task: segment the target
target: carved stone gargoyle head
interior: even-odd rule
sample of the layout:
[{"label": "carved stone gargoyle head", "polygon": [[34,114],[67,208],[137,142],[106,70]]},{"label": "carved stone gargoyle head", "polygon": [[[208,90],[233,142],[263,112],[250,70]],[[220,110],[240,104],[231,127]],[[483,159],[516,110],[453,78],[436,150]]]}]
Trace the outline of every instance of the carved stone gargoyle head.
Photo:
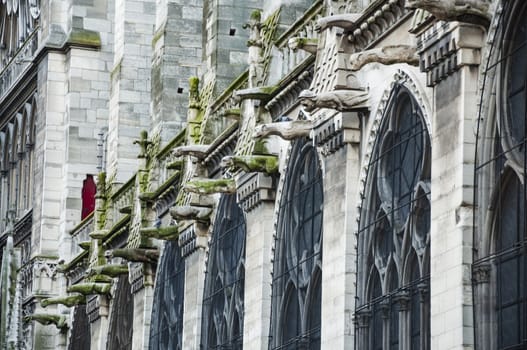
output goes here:
[{"label": "carved stone gargoyle head", "polygon": [[439,20],[448,21],[457,21],[469,23],[488,25],[491,16],[489,12],[490,0],[406,0],[405,7],[411,9],[421,9],[430,13]]},{"label": "carved stone gargoyle head", "polygon": [[361,90],[338,90],[323,92],[316,94],[310,90],[303,90],[299,96],[299,100],[306,111],[310,112],[319,108],[326,108],[341,111],[351,111],[366,108],[365,104],[368,100],[368,93]]}]

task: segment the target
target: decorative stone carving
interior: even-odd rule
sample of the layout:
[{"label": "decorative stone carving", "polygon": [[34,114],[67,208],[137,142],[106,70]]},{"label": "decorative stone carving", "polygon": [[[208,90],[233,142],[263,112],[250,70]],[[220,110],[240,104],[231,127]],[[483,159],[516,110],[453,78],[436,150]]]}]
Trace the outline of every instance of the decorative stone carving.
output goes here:
[{"label": "decorative stone carving", "polygon": [[86,272],[86,277],[90,277],[96,275],[103,275],[108,276],[114,278],[124,274],[128,274],[128,266],[125,264],[121,264],[113,265],[107,264],[109,265],[105,265],[88,268]]},{"label": "decorative stone carving", "polygon": [[310,133],[313,127],[313,122],[309,120],[297,120],[293,121],[289,121],[263,124],[256,126],[255,130],[253,134],[253,138],[260,139],[272,135],[276,135],[285,140],[292,140],[297,138],[309,136]]},{"label": "decorative stone carving", "polygon": [[299,97],[300,102],[306,111],[310,112],[319,108],[327,108],[337,110],[341,112],[350,111],[367,108],[368,94],[367,92],[360,90],[338,90],[323,92],[316,94],[309,90],[303,90]]},{"label": "decorative stone carving", "polygon": [[159,251],[156,249],[132,248],[123,248],[117,249],[109,250],[105,252],[105,256],[107,259],[111,259],[115,257],[120,257],[131,262],[156,263],[159,258]]},{"label": "decorative stone carving", "polygon": [[320,18],[317,22],[315,29],[320,32],[325,30],[329,28],[336,27],[341,28],[347,31],[353,30],[356,26],[356,21],[360,16],[360,14],[350,13],[343,14],[339,14],[331,16]]},{"label": "decorative stone carving", "polygon": [[174,156],[191,156],[195,157],[199,159],[203,159],[207,157],[209,148],[209,145],[188,145],[184,146],[180,146],[175,148],[173,152]]},{"label": "decorative stone carving", "polygon": [[418,67],[420,58],[415,47],[406,45],[390,45],[385,47],[367,50],[352,54],[350,58],[351,68],[353,71],[357,71],[367,64],[376,62],[381,64],[388,65],[400,63],[404,63]]},{"label": "decorative stone carving", "polygon": [[109,293],[111,288],[111,283],[102,283],[90,282],[88,283],[84,283],[73,285],[67,288],[67,292],[71,293],[75,292],[83,295],[104,294],[104,295]]},{"label": "decorative stone carving", "polygon": [[206,194],[225,193],[236,193],[236,184],[234,179],[215,179],[199,178],[188,182],[183,186],[183,191],[194,193],[208,195]]},{"label": "decorative stone carving", "polygon": [[263,49],[264,45],[261,33],[263,26],[261,19],[261,14],[260,10],[254,10],[251,14],[249,22],[242,27],[245,29],[249,29],[249,38],[247,45],[249,48],[248,52],[249,74],[248,81],[250,87],[260,86],[263,84],[264,74],[264,66]]},{"label": "decorative stone carving", "polygon": [[167,241],[177,240],[179,236],[179,227],[175,226],[171,226],[160,228],[155,227],[141,228],[140,230],[141,236],[147,238],[153,238],[163,240],[169,240]]},{"label": "decorative stone carving", "polygon": [[87,303],[86,302],[86,296],[81,294],[78,294],[74,295],[66,296],[62,297],[48,298],[41,301],[41,306],[45,308],[50,305],[60,304],[68,307],[72,307],[78,305]]},{"label": "decorative stone carving", "polygon": [[311,54],[316,54],[318,46],[318,39],[316,38],[294,37],[289,39],[288,43],[288,47],[292,50],[294,51],[298,50],[302,50],[307,52]]},{"label": "decorative stone carving", "polygon": [[482,21],[477,18],[489,21],[491,17],[489,10],[490,1],[482,0],[406,0],[406,7],[412,9],[421,9],[430,13],[440,20],[447,21],[456,21],[472,23],[479,23]]},{"label": "decorative stone carving", "polygon": [[273,93],[277,90],[277,86],[266,86],[264,87],[256,87],[244,89],[236,90],[233,94],[233,99],[239,103],[240,101],[248,99],[259,100],[257,101],[266,102],[271,99]]},{"label": "decorative stone carving", "polygon": [[67,321],[65,316],[61,315],[51,314],[43,314],[39,313],[30,315],[24,317],[24,321],[27,322],[35,321],[43,325],[54,325],[62,331],[65,331],[68,327]]},{"label": "decorative stone carving", "polygon": [[234,168],[241,169],[247,173],[254,172],[260,172],[268,174],[274,174],[278,172],[278,157],[271,155],[251,155],[247,156],[228,156],[223,158],[221,163],[221,167],[226,168]]},{"label": "decorative stone carving", "polygon": [[212,208],[210,207],[198,206],[187,205],[183,206],[176,206],[170,209],[170,213],[173,218],[177,220],[192,220],[209,223],[210,219],[210,215],[212,214]]}]

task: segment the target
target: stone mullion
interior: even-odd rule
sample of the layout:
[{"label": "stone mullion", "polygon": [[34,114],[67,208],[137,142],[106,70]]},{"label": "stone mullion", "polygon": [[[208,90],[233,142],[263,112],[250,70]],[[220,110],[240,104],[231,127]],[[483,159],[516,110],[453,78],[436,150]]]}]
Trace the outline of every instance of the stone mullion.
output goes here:
[{"label": "stone mullion", "polygon": [[399,304],[399,350],[410,350],[411,344],[410,345],[411,333],[411,316],[410,311],[411,309],[410,305],[411,301],[411,297],[407,291],[401,291],[396,297]]},{"label": "stone mullion", "polygon": [[474,294],[475,298],[474,302],[480,305],[475,304],[476,309],[480,314],[477,315],[478,319],[478,324],[475,326],[480,330],[474,334],[476,334],[475,342],[480,350],[489,350],[494,349],[497,336],[495,335],[493,317],[496,314],[494,310],[496,297],[494,296],[492,286],[496,286],[496,281],[491,282],[494,265],[491,262],[483,264],[479,264],[473,268]]}]

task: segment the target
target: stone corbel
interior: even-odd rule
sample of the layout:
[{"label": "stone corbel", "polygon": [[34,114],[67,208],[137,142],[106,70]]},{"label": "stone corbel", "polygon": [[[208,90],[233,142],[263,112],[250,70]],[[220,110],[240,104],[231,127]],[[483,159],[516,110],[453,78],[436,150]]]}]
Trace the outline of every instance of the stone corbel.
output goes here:
[{"label": "stone corbel", "polygon": [[267,102],[272,99],[273,93],[277,90],[277,86],[267,86],[263,87],[256,87],[238,90],[234,91],[233,95],[233,99],[237,102],[244,100],[249,99],[257,100],[263,103]]},{"label": "stone corbel", "polygon": [[111,259],[115,257],[119,257],[131,262],[153,263],[157,263],[159,256],[159,250],[155,249],[133,248],[123,248],[119,249],[107,250],[105,254],[106,259]]},{"label": "stone corbel", "polygon": [[204,195],[220,193],[229,193],[231,194],[236,192],[236,184],[234,179],[218,179],[198,178],[188,182],[183,186],[183,190],[187,192],[195,193]]},{"label": "stone corbel", "polygon": [[406,8],[413,9],[421,9],[430,13],[439,20],[448,21],[456,21],[475,24],[481,24],[488,25],[491,19],[491,15],[489,9],[490,5],[490,1],[486,0],[406,0]]},{"label": "stone corbel", "polygon": [[210,217],[212,213],[212,208],[208,206],[200,206],[186,205],[184,206],[175,206],[170,209],[170,215],[175,219],[179,221],[180,220],[198,221],[204,223],[210,223]]},{"label": "stone corbel", "polygon": [[101,230],[95,230],[89,234],[90,238],[95,239],[101,239],[105,237],[109,232],[109,230],[105,229]]},{"label": "stone corbel", "polygon": [[178,157],[183,156],[192,156],[198,158],[199,160],[203,160],[207,157],[210,146],[208,145],[186,145],[184,146],[179,146],[174,149],[173,154]]},{"label": "stone corbel", "polygon": [[114,265],[110,264],[99,266],[88,268],[86,272],[86,277],[90,277],[96,275],[102,275],[114,278],[124,274],[128,274],[129,270],[127,264],[116,264]]},{"label": "stone corbel", "polygon": [[63,305],[67,307],[71,307],[83,304],[86,304],[86,296],[81,294],[75,294],[77,295],[72,295],[60,297],[48,298],[44,299],[40,302],[41,306],[45,308],[50,305],[54,305],[58,304]]},{"label": "stone corbel", "polygon": [[355,23],[360,16],[360,14],[350,13],[343,14],[338,14],[321,18],[317,22],[315,29],[319,32],[323,31],[329,28],[336,27],[341,28],[347,31],[353,30],[356,27],[356,23]]},{"label": "stone corbel", "polygon": [[241,110],[238,108],[234,108],[236,109],[227,109],[222,112],[221,115],[223,118],[227,118],[232,119],[238,121],[241,119]]},{"label": "stone corbel", "polygon": [[240,169],[248,173],[255,172],[259,172],[264,173],[268,175],[276,174],[278,171],[278,157],[273,155],[251,155],[247,156],[228,156],[223,158],[220,165],[223,168],[233,168]]},{"label": "stone corbel", "polygon": [[298,50],[302,50],[308,53],[312,54],[316,54],[318,46],[318,39],[316,38],[296,37],[294,37],[289,39],[288,43],[288,47],[292,50],[294,51]]},{"label": "stone corbel", "polygon": [[298,138],[305,137],[309,136],[311,131],[313,127],[313,122],[309,120],[297,120],[293,121],[278,122],[272,123],[257,125],[253,134],[253,138],[260,139],[272,135],[276,135],[285,140],[293,140]]},{"label": "stone corbel", "polygon": [[354,90],[338,90],[323,92],[316,94],[309,90],[304,90],[300,93],[299,98],[300,102],[306,111],[310,112],[316,109],[323,108],[333,109],[342,112],[362,110],[367,109],[368,105],[367,104],[369,96],[368,92],[356,89]]},{"label": "stone corbel", "polygon": [[177,225],[162,227],[158,228],[154,227],[141,228],[140,230],[141,236],[148,238],[152,238],[169,241],[173,241],[178,239],[180,234],[179,229]]},{"label": "stone corbel", "polygon": [[55,325],[58,330],[65,331],[68,329],[67,319],[64,315],[50,314],[36,313],[38,314],[32,314],[24,317],[24,321],[27,322],[35,321],[43,325]]},{"label": "stone corbel", "polygon": [[79,242],[78,245],[81,249],[85,250],[89,250],[91,246],[91,241],[81,241],[83,242]]},{"label": "stone corbel", "polygon": [[364,66],[369,63],[380,63],[386,65],[401,63],[404,63],[415,66],[419,65],[420,58],[415,47],[407,45],[390,45],[384,47],[367,50],[361,52],[355,53],[350,56],[351,70],[356,71],[360,70]]},{"label": "stone corbel", "polygon": [[105,283],[89,282],[87,283],[76,284],[67,288],[67,292],[72,293],[79,293],[83,295],[92,295],[96,294],[101,295],[105,295],[110,293],[111,285],[110,283]]}]

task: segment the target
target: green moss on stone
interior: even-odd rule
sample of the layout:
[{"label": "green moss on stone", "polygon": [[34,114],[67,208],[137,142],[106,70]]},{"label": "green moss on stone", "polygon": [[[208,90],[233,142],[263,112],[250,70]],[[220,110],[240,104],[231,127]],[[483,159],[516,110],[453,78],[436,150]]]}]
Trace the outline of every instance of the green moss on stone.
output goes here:
[{"label": "green moss on stone", "polygon": [[95,31],[78,28],[73,28],[68,36],[67,43],[71,45],[76,45],[97,48],[101,48],[101,40],[100,33]]},{"label": "green moss on stone", "polygon": [[252,11],[251,16],[250,14],[250,19],[256,21],[260,22],[261,21],[261,17],[262,15],[261,11],[257,9],[257,10]]}]

